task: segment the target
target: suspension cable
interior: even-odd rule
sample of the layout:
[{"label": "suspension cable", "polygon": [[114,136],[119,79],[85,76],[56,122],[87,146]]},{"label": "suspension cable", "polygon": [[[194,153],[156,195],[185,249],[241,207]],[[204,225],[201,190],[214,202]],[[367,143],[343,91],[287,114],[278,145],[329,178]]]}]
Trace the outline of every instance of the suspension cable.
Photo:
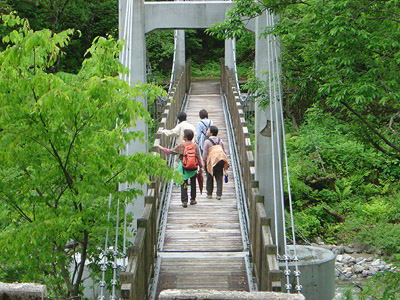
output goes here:
[{"label": "suspension cable", "polygon": [[[128,62],[127,66],[131,66],[131,62],[132,58],[131,51],[132,38],[133,18],[133,1],[128,1],[128,5],[129,21],[128,28],[126,28],[126,30],[128,33],[128,52],[127,50],[128,58]],[[131,82],[131,72],[129,72],[128,75],[128,79],[129,85]]]},{"label": "suspension cable", "polygon": [[172,68],[170,82],[168,91],[167,95],[167,99],[169,98],[175,78],[176,59],[177,48],[178,40],[178,30],[174,30],[174,51],[173,55]]},{"label": "suspension cable", "polygon": [[[278,78],[277,82],[278,84],[279,98],[280,106],[279,104],[281,122],[282,128],[282,139],[284,152],[286,173],[287,184],[287,188],[289,201],[290,217],[292,232],[292,240],[293,244],[294,252],[293,260],[295,265],[295,269],[294,273],[296,280],[296,286],[295,288],[298,293],[301,293],[302,287],[300,284],[300,276],[301,272],[299,271],[298,258],[296,246],[296,241],[294,219],[291,191],[290,178],[288,162],[286,141],[284,119],[282,105],[283,107],[282,90],[281,85],[280,78],[279,57],[277,52],[278,47],[278,43],[276,41],[276,36],[273,36],[274,41],[275,63],[277,67],[277,78]],[[275,25],[272,18],[272,24]],[[283,223],[285,219],[283,215]],[[283,181],[282,186],[283,188]]]},{"label": "suspension cable", "polygon": [[[302,287],[299,282],[300,272],[298,266],[298,259],[296,247],[295,232],[293,213],[292,201],[290,189],[290,181],[287,156],[287,150],[285,136],[284,121],[282,105],[282,96],[280,79],[279,58],[277,51],[278,46],[276,41],[276,37],[268,35],[267,42],[268,56],[270,60],[269,67],[269,78],[270,106],[271,120],[273,120],[272,112],[274,109],[277,138],[278,155],[279,173],[279,181],[282,223],[283,233],[284,255],[282,259],[285,263],[285,269],[284,273],[286,280],[285,288],[288,294],[293,286],[290,283],[290,276],[291,272],[289,268],[289,262],[291,259],[288,253],[285,219],[284,198],[283,170],[281,152],[283,143],[283,149],[285,157],[286,176],[287,180],[291,221],[293,245],[294,247],[294,256],[292,259],[295,264],[295,269],[294,273],[296,280],[296,291],[300,294]],[[273,163],[274,195],[274,200],[277,201],[277,198],[275,194],[275,182],[276,178],[275,171],[274,150],[272,151]],[[267,17],[267,26],[274,27],[274,15],[270,14]],[[273,127],[271,131],[272,148],[274,149],[274,141],[275,139]],[[276,226],[275,231],[277,239],[276,243],[279,248],[279,244],[277,230],[277,225]],[[277,218],[276,209],[275,210],[275,224],[277,224]],[[275,201],[273,205],[278,205]],[[281,131],[282,136],[279,135]]]},{"label": "suspension cable", "polygon": [[[277,105],[279,91],[276,90],[276,80],[274,54],[274,47],[277,47],[269,34],[267,37],[267,54],[270,61],[268,65],[269,94],[270,104],[271,134],[272,161],[273,177],[274,212],[275,220],[274,219],[276,244],[278,249],[278,260],[279,259],[285,261],[285,268],[284,273],[286,280],[285,288],[288,294],[292,287],[290,283],[290,279],[289,258],[287,249],[284,210],[282,174],[281,156],[279,151],[281,151],[279,134],[280,132],[279,122],[277,111],[278,103]],[[280,250],[279,247],[279,242],[278,225],[282,225],[282,232],[283,236],[282,239],[284,249]],[[278,162],[278,173],[279,178],[276,178],[275,145],[275,137],[277,142]],[[280,201],[281,207],[282,224],[278,224],[278,201]],[[273,26],[271,19],[273,15],[269,13],[266,17],[267,26]],[[278,179],[280,194],[280,199],[278,199],[276,185]],[[282,258],[279,257],[281,251],[285,252]],[[275,135],[274,126],[276,130],[276,138]]]},{"label": "suspension cable", "polygon": [[113,277],[111,281],[112,289],[112,295],[110,296],[110,300],[116,300],[116,292],[117,278],[118,258],[118,241],[119,213],[119,209],[120,201],[118,198],[117,203],[116,223],[115,228],[116,228],[115,235],[115,245],[112,253],[113,253],[114,260],[112,264],[113,273]]},{"label": "suspension cable", "polygon": [[237,92],[238,90],[239,99],[241,99],[242,98],[240,86],[238,76],[237,66],[236,55],[236,38],[232,39],[232,44],[233,60],[234,72],[236,84]]},{"label": "suspension cable", "polygon": [[[271,135],[271,148],[272,164],[273,192],[274,202],[273,200],[274,206],[274,214],[275,218],[274,222],[275,240],[277,246],[278,252],[279,256],[279,239],[278,230],[277,217],[276,219],[277,214],[277,210],[276,187],[276,175],[275,168],[276,170],[275,161],[275,141],[274,143],[275,137],[274,129],[273,114],[273,110],[272,87],[271,82],[272,74],[271,65],[269,62],[268,67],[268,75],[269,89],[270,107],[270,111],[271,125],[270,129]],[[270,37],[268,34],[267,39],[267,53],[268,57],[271,57],[270,41]]]},{"label": "suspension cable", "polygon": [[125,198],[124,205],[124,219],[123,238],[123,244],[122,261],[121,272],[125,272],[127,267],[127,258],[126,245],[126,241],[127,219],[127,198]]},{"label": "suspension cable", "polygon": [[98,298],[99,300],[103,300],[105,299],[104,294],[104,290],[106,285],[105,278],[105,273],[107,269],[107,264],[108,244],[108,240],[109,226],[108,226],[110,218],[111,202],[112,197],[110,193],[109,196],[109,207],[107,217],[107,224],[105,242],[104,246],[104,250],[102,254],[102,260],[103,260],[101,264],[102,278],[100,282],[100,295]]},{"label": "suspension cable", "polygon": [[[124,66],[130,66],[131,61],[130,48],[131,41],[132,35],[131,31],[133,19],[132,21],[132,5],[133,7],[132,1],[127,1],[127,6],[125,12],[124,26],[123,30],[125,42],[125,44],[121,52],[121,61]],[[130,84],[130,72],[127,74],[120,74],[120,78],[125,81],[128,81]]]}]

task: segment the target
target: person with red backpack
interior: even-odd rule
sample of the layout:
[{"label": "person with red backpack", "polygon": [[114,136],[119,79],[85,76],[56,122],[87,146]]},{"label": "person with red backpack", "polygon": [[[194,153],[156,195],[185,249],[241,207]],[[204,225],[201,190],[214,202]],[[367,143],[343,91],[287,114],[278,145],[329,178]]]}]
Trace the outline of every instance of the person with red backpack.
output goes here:
[{"label": "person with red backpack", "polygon": [[186,209],[188,202],[188,196],[187,187],[189,183],[188,181],[190,180],[191,193],[190,194],[190,205],[194,205],[197,204],[196,197],[196,176],[197,172],[202,170],[203,166],[199,148],[197,144],[192,141],[194,136],[193,130],[189,129],[184,129],[183,142],[179,144],[175,147],[171,149],[166,148],[159,145],[158,146],[162,151],[168,154],[179,154],[180,158],[179,166],[177,170],[181,172],[183,177],[184,182],[181,186],[181,198],[182,206]]}]

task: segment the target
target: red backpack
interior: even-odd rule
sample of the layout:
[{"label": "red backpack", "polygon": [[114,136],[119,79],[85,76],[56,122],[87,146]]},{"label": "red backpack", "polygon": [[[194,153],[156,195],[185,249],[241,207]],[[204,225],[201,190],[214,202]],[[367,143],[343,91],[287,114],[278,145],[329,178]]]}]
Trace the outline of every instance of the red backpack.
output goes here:
[{"label": "red backpack", "polygon": [[196,143],[192,142],[190,145],[186,144],[186,142],[181,143],[183,144],[184,148],[182,162],[182,166],[184,170],[197,170],[198,166],[195,147]]}]

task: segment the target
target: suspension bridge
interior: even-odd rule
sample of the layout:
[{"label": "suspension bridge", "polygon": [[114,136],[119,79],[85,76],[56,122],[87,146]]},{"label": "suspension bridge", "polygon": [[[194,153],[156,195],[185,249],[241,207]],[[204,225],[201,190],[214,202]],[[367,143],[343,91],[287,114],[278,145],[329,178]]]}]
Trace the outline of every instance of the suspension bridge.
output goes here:
[{"label": "suspension bridge", "polygon": [[[225,184],[222,200],[208,199],[198,192],[196,204],[183,209],[180,204],[179,190],[174,183],[155,180],[148,187],[142,200],[135,198],[135,203],[143,203],[142,217],[137,219],[137,234],[132,246],[125,250],[128,260],[121,273],[121,298],[126,299],[304,299],[332,300],[334,293],[334,255],[312,247],[299,247],[296,243],[290,192],[290,186],[285,143],[279,61],[279,44],[273,36],[259,37],[264,28],[276,24],[276,16],[266,13],[247,23],[245,28],[255,34],[255,75],[268,83],[269,106],[264,111],[255,103],[255,137],[254,154],[244,114],[243,102],[236,70],[236,58],[235,40],[225,40],[225,57],[221,64],[221,77],[219,81],[191,82],[190,66],[185,57],[185,29],[204,29],[225,19],[227,11],[233,7],[232,1],[197,1],[145,2],[141,0],[120,0],[120,37],[127,41],[120,60],[132,71],[123,79],[133,84],[147,80],[145,35],[153,30],[166,29],[175,29],[175,45],[171,81],[164,111],[159,127],[170,129],[175,126],[177,113],[186,110],[190,124],[197,124],[199,110],[205,108],[209,113],[209,117],[219,129],[219,136],[227,145],[227,152],[230,163],[229,182]],[[163,135],[157,135],[150,151],[159,152],[157,145],[174,147],[174,140]],[[126,147],[135,151],[146,151],[147,145],[131,142]],[[172,165],[174,158],[165,154],[160,155]],[[139,127],[146,135],[148,130],[143,123]],[[286,193],[289,206],[284,207]],[[289,221],[285,216],[285,210],[290,216]],[[291,228],[291,233],[286,233],[286,227]]]}]

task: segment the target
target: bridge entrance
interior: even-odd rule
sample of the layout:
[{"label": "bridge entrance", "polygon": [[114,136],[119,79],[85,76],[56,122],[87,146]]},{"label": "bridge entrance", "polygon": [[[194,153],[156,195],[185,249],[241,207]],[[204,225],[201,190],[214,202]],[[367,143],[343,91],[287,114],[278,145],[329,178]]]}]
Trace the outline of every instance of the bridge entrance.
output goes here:
[{"label": "bridge entrance", "polygon": [[[120,38],[126,40],[126,46],[121,55],[122,62],[130,69],[130,73],[126,80],[133,84],[146,82],[146,46],[145,35],[153,30],[162,29],[171,29],[176,30],[176,64],[173,68],[175,74],[179,73],[185,64],[184,29],[201,29],[210,28],[212,24],[224,21],[227,11],[233,7],[233,1],[187,1],[147,2],[143,0],[119,0],[119,10]],[[276,81],[279,76],[279,70],[275,68],[271,69],[271,65],[276,65],[279,54],[274,50],[277,46],[265,37],[260,35],[266,26],[272,26],[271,17],[265,13],[246,24],[246,29],[255,33],[255,68],[256,76],[266,80],[266,71],[275,79],[270,80],[272,89],[270,95],[277,102],[265,110],[256,105],[255,110],[255,137],[256,141],[255,154],[255,166],[257,179],[263,182],[259,189],[265,197],[265,207],[275,207],[267,211],[268,217],[274,220],[272,233],[279,246],[278,250],[283,256],[284,250],[284,223],[282,206],[273,204],[275,200],[283,198],[283,182],[281,157],[272,155],[274,151],[282,151],[282,127],[274,125],[281,122],[280,100],[278,95],[280,89]],[[232,73],[235,68],[234,55],[234,41],[225,40],[225,65]],[[127,147],[142,152],[147,151],[148,147],[138,142],[130,142]],[[147,138],[148,129],[146,124],[139,122],[138,123]],[[142,199],[138,207],[144,207],[144,203]],[[145,98],[141,100],[147,106]]]}]

